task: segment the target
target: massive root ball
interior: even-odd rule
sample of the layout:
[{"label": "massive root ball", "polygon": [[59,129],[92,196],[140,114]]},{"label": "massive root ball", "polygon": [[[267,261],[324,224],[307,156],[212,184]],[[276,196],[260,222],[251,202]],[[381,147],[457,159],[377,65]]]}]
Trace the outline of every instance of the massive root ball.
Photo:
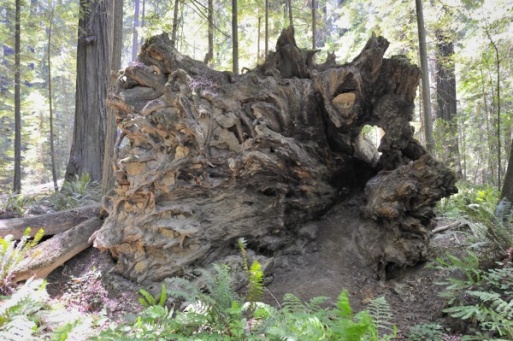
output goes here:
[{"label": "massive root ball", "polygon": [[[325,64],[313,63],[314,51],[299,49],[294,41],[293,30],[284,30],[274,52],[270,54],[263,65],[243,75],[216,71],[174,50],[166,34],[153,37],[146,41],[136,62],[127,67],[117,82],[117,88],[109,97],[109,104],[115,111],[120,132],[114,151],[115,189],[105,202],[109,216],[95,238],[95,246],[111,252],[118,260],[117,267],[122,274],[138,281],[157,280],[182,273],[190,266],[210,263],[233,253],[236,239],[244,237],[253,251],[269,256],[293,248],[306,235],[299,230],[304,223],[319,218],[335,205],[343,205],[346,199],[354,197],[361,201],[362,215],[389,236],[378,249],[369,245],[368,260],[380,264],[411,265],[425,258],[434,202],[454,191],[454,178],[450,171],[433,160],[413,138],[413,131],[408,122],[412,119],[415,90],[419,79],[418,68],[401,59],[382,59],[389,42],[380,37],[372,37],[360,55],[349,64],[337,65],[331,56]],[[384,128],[385,134],[378,151],[360,132],[366,123]],[[390,252],[396,238],[401,239],[403,247]],[[360,246],[379,241],[360,239]]]}]

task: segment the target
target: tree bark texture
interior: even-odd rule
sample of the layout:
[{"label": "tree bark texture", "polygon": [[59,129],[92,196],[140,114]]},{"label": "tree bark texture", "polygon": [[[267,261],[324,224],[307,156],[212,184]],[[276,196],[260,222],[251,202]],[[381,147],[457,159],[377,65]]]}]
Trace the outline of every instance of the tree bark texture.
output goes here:
[{"label": "tree bark texture", "polygon": [[[265,255],[293,251],[305,236],[300,231],[302,225],[320,217],[333,207],[350,203],[373,228],[361,232],[358,243],[369,260],[381,273],[392,267],[413,265],[426,259],[430,232],[433,227],[433,208],[437,200],[454,192],[455,179],[451,171],[434,160],[413,137],[413,129],[409,124],[413,114],[413,102],[420,74],[418,68],[402,58],[383,59],[388,43],[384,38],[373,36],[359,55],[351,63],[339,65],[331,55],[323,65],[311,62],[315,51],[297,48],[292,29],[286,29],[279,38],[275,49],[258,68],[242,75],[216,71],[177,52],[166,33],[146,40],[136,63],[129,66],[118,80],[118,89],[109,96],[109,104],[117,113],[117,121],[122,133],[115,146],[116,176],[116,193],[104,199],[109,216],[95,236],[94,246],[109,251],[118,259],[117,268],[122,274],[140,282],[157,280],[184,273],[189,267],[212,263],[236,251],[236,240],[244,236],[250,249]],[[360,133],[365,124],[380,126],[385,132],[378,150]]]},{"label": "tree bark texture", "polygon": [[58,267],[63,265],[67,261],[86,249],[90,246],[89,239],[91,235],[101,227],[102,221],[97,217],[93,217],[72,228],[49,239],[30,250],[28,255],[24,258],[16,268],[14,275],[14,282],[24,281],[32,277],[40,278],[44,278]]},{"label": "tree bark texture", "polygon": [[101,181],[106,129],[106,102],[108,78],[110,74],[111,57],[109,51],[109,33],[112,29],[112,21],[108,14],[108,9],[112,7],[111,0],[81,0],[81,9],[82,13],[79,20],[79,32],[77,50],[77,76],[75,116],[73,140],[68,164],[65,175],[66,180],[71,181],[75,180],[75,176],[79,176],[88,173],[93,181]]},{"label": "tree bark texture", "polygon": [[9,234],[13,235],[14,239],[21,239],[26,228],[31,227],[31,238],[41,229],[43,229],[45,236],[54,235],[67,230],[77,225],[90,218],[99,216],[100,210],[100,205],[91,205],[59,212],[30,217],[0,220],[0,237],[2,238]]},{"label": "tree bark texture", "polygon": [[461,167],[459,149],[459,136],[457,118],[457,108],[456,87],[454,55],[454,46],[452,41],[448,41],[448,39],[444,33],[440,31],[437,34],[437,45],[436,78],[437,115],[438,123],[437,128],[441,136],[437,139],[442,145],[436,151],[440,153],[441,159],[445,160],[461,178]]}]

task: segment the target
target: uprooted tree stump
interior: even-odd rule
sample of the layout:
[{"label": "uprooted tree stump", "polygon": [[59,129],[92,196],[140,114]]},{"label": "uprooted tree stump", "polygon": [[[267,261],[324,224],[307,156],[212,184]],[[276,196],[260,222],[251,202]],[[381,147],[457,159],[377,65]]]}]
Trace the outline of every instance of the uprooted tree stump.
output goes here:
[{"label": "uprooted tree stump", "polygon": [[[378,232],[362,233],[358,242],[363,253],[381,274],[388,268],[409,266],[425,260],[434,217],[433,208],[438,200],[455,192],[455,178],[448,169],[433,159],[413,137],[412,119],[415,94],[420,75],[419,69],[404,58],[382,58],[389,44],[383,37],[371,37],[361,53],[349,64],[337,65],[332,54],[324,64],[314,64],[314,51],[297,48],[292,29],[282,31],[275,52],[270,53],[263,65],[242,75],[216,71],[175,51],[166,33],[146,40],[136,62],[127,67],[117,81],[117,88],[109,97],[109,104],[115,111],[120,131],[114,153],[116,187],[106,201],[109,215],[101,229],[93,236],[95,247],[110,251],[117,260],[117,268],[123,275],[138,281],[160,280],[169,276],[182,274],[189,266],[207,264],[235,252],[235,240],[243,236],[253,251],[268,256],[291,249],[306,235],[299,230],[305,222],[319,218],[335,205],[342,205],[351,197],[358,198],[362,217]],[[385,132],[378,150],[361,134],[364,125],[380,126]]]}]

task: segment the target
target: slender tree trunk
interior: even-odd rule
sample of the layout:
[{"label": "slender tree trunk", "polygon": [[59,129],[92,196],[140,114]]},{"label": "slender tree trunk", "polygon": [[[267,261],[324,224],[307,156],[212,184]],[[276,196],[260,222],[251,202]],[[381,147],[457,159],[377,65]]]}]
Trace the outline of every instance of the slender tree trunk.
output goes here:
[{"label": "slender tree trunk", "polygon": [[214,34],[213,15],[213,0],[208,0],[207,16],[208,24],[208,51],[206,55],[204,60],[205,64],[207,64],[212,60],[213,56],[213,38]]},{"label": "slender tree trunk", "polygon": [[171,39],[172,47],[177,48],[177,39],[178,21],[179,1],[180,0],[175,0],[174,4],[173,13],[172,35]]},{"label": "slender tree trunk", "polygon": [[502,183],[501,178],[502,169],[501,158],[501,148],[502,150],[501,141],[501,134],[502,136],[501,127],[501,103],[500,84],[501,80],[500,75],[500,66],[501,62],[498,48],[489,31],[486,31],[491,44],[494,49],[495,54],[496,70],[496,104],[497,112],[496,117],[497,123],[496,127],[497,143],[497,176],[499,191],[501,188]]},{"label": "slender tree trunk", "polygon": [[512,141],[510,154],[509,157],[508,165],[505,176],[504,177],[504,182],[502,187],[501,194],[500,198],[507,198],[507,200],[511,203],[513,203],[513,141]]},{"label": "slender tree trunk", "polygon": [[137,57],[138,45],[138,32],[139,22],[140,0],[135,0],[134,23],[133,29],[132,50],[132,61],[135,61]]},{"label": "slender tree trunk", "polygon": [[238,25],[237,0],[232,0],[232,37],[233,51],[232,49],[233,57],[232,55],[233,61],[233,73],[238,75],[239,71],[239,62],[238,57],[239,53],[238,48],[239,50],[238,43],[239,45],[238,38]]},{"label": "slender tree trunk", "polygon": [[[146,0],[143,0],[142,4],[142,8],[141,21],[140,27],[143,28],[145,27],[145,20],[146,4]],[[142,46],[144,42],[144,38],[142,35],[140,38],[140,46]]]},{"label": "slender tree trunk", "polygon": [[424,124],[426,140],[426,148],[431,154],[433,151],[434,142],[433,135],[433,128],[431,111],[429,78],[428,65],[425,30],[423,12],[422,0],[416,0],[417,23],[418,27],[419,46],[422,74],[422,87],[424,115]]},{"label": "slender tree trunk", "polygon": [[54,14],[54,8],[52,7],[49,18],[48,25],[48,44],[47,48],[48,80],[48,93],[49,107],[50,143],[51,164],[52,178],[55,192],[57,192],[58,188],[56,166],[55,157],[54,138],[53,115],[53,103],[52,80],[52,71],[51,58],[52,38],[53,24]]},{"label": "slender tree trunk", "polygon": [[67,181],[74,181],[76,177],[88,173],[93,181],[101,181],[102,176],[107,118],[106,105],[107,86],[110,75],[110,65],[111,61],[109,35],[112,22],[109,12],[113,0],[81,0],[81,15],[79,21],[79,32],[77,50],[77,72],[75,117],[73,141],[65,176]]},{"label": "slender tree trunk", "polygon": [[268,0],[265,0],[265,46],[264,44],[265,52],[264,50],[265,55],[264,58],[266,58],[268,54],[269,50],[269,5]]},{"label": "slender tree trunk", "polygon": [[[106,195],[114,185],[114,181],[112,161],[116,136],[117,127],[113,110],[109,108],[107,111],[107,119],[105,145],[105,150],[103,162],[102,187],[102,195]],[[110,10],[113,19],[112,29],[109,33],[111,52],[111,72],[117,73],[121,69],[123,18],[123,0],[113,0]],[[115,77],[109,77],[108,85],[108,89],[112,88],[115,83]]]},{"label": "slender tree trunk", "polygon": [[261,36],[261,16],[259,16],[258,19],[258,30],[257,47],[257,62],[259,62],[261,57],[260,55],[261,51],[260,48],[261,48],[260,44]]},{"label": "slender tree trunk", "polygon": [[315,50],[316,48],[317,30],[317,26],[316,9],[317,5],[316,0],[312,0],[311,6],[312,22],[312,49]]},{"label": "slender tree trunk", "polygon": [[21,110],[20,105],[21,107],[20,60],[20,54],[21,46],[20,48],[21,30],[20,24],[21,18],[21,0],[15,0],[15,54],[14,93],[15,133],[14,152],[15,156],[14,165],[14,170],[13,193],[17,194],[21,192]]},{"label": "slender tree trunk", "polygon": [[293,28],[294,27],[293,22],[293,17],[292,4],[292,0],[287,0],[288,11],[289,19],[289,26]]},{"label": "slender tree trunk", "polygon": [[487,159],[489,169],[488,169],[491,175],[492,183],[495,178],[495,168],[493,159],[494,151],[492,139],[489,137],[492,135],[491,130],[492,132],[490,114],[488,105],[487,96],[485,89],[485,77],[483,72],[481,68],[480,72],[481,76],[482,93],[483,99],[483,104],[485,112],[486,124],[486,136],[488,148]]}]

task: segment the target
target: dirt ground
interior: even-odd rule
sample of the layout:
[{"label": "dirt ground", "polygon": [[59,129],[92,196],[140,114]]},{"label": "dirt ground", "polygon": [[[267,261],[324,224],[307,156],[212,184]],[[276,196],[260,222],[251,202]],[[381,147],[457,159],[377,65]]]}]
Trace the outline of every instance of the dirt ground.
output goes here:
[{"label": "dirt ground", "polygon": [[[375,272],[368,266],[355,248],[351,225],[356,223],[351,212],[340,210],[326,215],[323,219],[317,222],[317,238],[303,247],[301,252],[274,257],[274,270],[265,291],[264,301],[277,306],[285,293],[291,293],[305,300],[318,296],[328,296],[333,302],[344,288],[348,291],[354,311],[362,310],[373,299],[384,295],[394,312],[395,322],[399,331],[399,339],[406,339],[409,327],[423,323],[443,322],[442,311],[445,302],[437,295],[441,288],[435,284],[448,275],[422,265],[399,273],[396,278],[386,281],[378,280]],[[119,318],[133,317],[142,309],[137,300],[140,286],[112,272],[114,262],[109,255],[90,248],[68,262],[62,267],[54,271],[48,278],[48,291],[51,296],[88,312],[99,311],[106,308],[107,315],[115,320]],[[433,256],[443,254],[446,249],[456,253],[464,248],[464,236],[462,232],[450,230],[432,237]],[[439,225],[448,225],[448,221],[439,221]]]}]

